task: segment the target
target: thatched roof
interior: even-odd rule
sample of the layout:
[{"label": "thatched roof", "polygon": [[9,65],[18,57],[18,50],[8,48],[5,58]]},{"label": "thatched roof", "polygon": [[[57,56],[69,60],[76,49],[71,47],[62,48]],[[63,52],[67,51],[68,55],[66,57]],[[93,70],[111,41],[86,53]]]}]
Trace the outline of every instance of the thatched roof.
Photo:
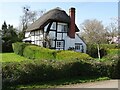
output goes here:
[{"label": "thatched roof", "polygon": [[[70,18],[64,10],[61,10],[57,8],[56,8],[54,9],[53,9],[49,11],[44,14],[37,20],[28,27],[26,31],[31,31],[44,28],[45,24],[46,25],[51,21],[57,21],[66,23],[70,23]],[[76,25],[76,31],[79,31],[78,27]]]}]

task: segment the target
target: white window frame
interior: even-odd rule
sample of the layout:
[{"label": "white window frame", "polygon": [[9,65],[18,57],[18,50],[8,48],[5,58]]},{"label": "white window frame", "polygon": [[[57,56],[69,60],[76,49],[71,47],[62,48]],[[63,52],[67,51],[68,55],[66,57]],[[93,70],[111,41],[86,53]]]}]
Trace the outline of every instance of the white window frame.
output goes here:
[{"label": "white window frame", "polygon": [[75,50],[81,50],[80,44],[81,45],[80,43],[79,43],[75,43]]},{"label": "white window frame", "polygon": [[63,46],[64,42],[62,41],[56,41],[56,48],[63,48],[64,44]]},{"label": "white window frame", "polygon": [[56,22],[53,22],[50,28],[50,29],[55,30],[56,30]]},{"label": "white window frame", "polygon": [[68,25],[65,23],[58,23],[58,27],[57,25],[58,29],[57,27],[58,32],[67,32],[68,28]]}]

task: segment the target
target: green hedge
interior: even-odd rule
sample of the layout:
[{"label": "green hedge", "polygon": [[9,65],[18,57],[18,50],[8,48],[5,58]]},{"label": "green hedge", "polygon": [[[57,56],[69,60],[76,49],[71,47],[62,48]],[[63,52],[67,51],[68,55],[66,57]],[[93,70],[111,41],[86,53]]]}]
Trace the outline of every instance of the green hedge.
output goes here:
[{"label": "green hedge", "polygon": [[[101,57],[103,57],[108,54],[109,54],[108,50],[113,49],[118,49],[119,48],[117,44],[100,44],[100,53]],[[91,57],[95,58],[99,58],[98,57],[97,45],[93,44],[88,44],[87,47],[87,55],[88,53]]]},{"label": "green hedge", "polygon": [[92,58],[88,55],[84,53],[82,53],[71,51],[65,51],[61,50],[63,51],[58,51],[49,49],[34,45],[32,45],[24,43],[16,42],[18,43],[13,43],[13,49],[16,54],[26,57],[30,59],[48,59],[53,60],[51,59],[58,60],[71,60],[77,58],[75,59],[89,60],[94,59]]},{"label": "green hedge", "polygon": [[75,59],[86,60],[90,60],[94,58],[92,58],[87,54],[78,52],[70,51],[64,50],[66,51],[61,50],[63,51],[57,51],[56,54],[56,59],[59,60],[70,60]]},{"label": "green hedge", "polygon": [[23,56],[24,56],[30,59],[55,59],[54,53],[57,52],[55,50],[51,50],[46,48],[41,47],[32,45],[28,45],[30,46],[26,46],[24,49]]},{"label": "green hedge", "polygon": [[28,45],[30,45],[25,43],[19,42],[15,42],[17,43],[13,43],[12,45],[14,53],[18,54],[19,55],[23,56],[23,52],[25,47]]},{"label": "green hedge", "polygon": [[117,70],[119,69],[120,63],[114,62],[108,64],[103,62],[90,62],[82,60],[78,60],[74,59],[75,60],[66,61],[44,60],[42,61],[38,60],[26,61],[22,62],[4,63],[2,66],[2,73],[3,85],[16,84],[27,84],[32,83],[43,82],[65,78],[69,77],[70,78],[77,76],[83,77],[82,76],[86,77],[91,76],[100,76],[98,77],[104,76],[114,78],[120,78],[120,75],[118,71]]}]

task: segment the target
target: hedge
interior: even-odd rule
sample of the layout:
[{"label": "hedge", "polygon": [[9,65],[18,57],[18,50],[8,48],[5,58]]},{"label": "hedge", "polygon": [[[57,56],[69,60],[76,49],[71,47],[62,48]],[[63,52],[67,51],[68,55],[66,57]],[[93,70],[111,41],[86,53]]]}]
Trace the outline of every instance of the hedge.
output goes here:
[{"label": "hedge", "polygon": [[66,51],[61,50],[63,51],[57,51],[56,54],[56,60],[70,60],[75,59],[88,60],[92,60],[94,59],[87,54],[73,51],[69,51],[65,50]]},{"label": "hedge", "polygon": [[57,52],[55,50],[51,50],[46,48],[41,47],[32,45],[28,45],[30,46],[26,46],[24,49],[23,56],[24,56],[30,59],[55,59],[54,53]]},{"label": "hedge", "polygon": [[4,63],[2,66],[2,73],[3,85],[18,84],[22,84],[37,83],[60,79],[63,78],[70,78],[78,76],[82,77],[97,76],[101,77],[104,76],[112,78],[120,78],[120,73],[118,71],[120,64],[120,63],[114,62],[108,64],[104,62],[90,62],[82,60],[78,60],[74,59],[75,60],[65,61],[46,60],[40,61],[41,60],[27,61],[22,62]]},{"label": "hedge", "polygon": [[[100,53],[101,57],[103,57],[109,53],[108,50],[113,49],[118,49],[120,47],[116,44],[100,44]],[[87,55],[88,53],[91,57],[95,58],[98,58],[98,54],[97,45],[95,44],[88,44],[87,47]]]},{"label": "hedge", "polygon": [[19,55],[23,56],[23,52],[25,47],[30,44],[19,42],[15,42],[17,43],[13,43],[12,45],[14,53],[15,53]]},{"label": "hedge", "polygon": [[88,60],[94,59],[92,58],[88,55],[84,53],[77,52],[71,51],[63,51],[65,50],[59,51],[53,50],[46,48],[34,45],[24,43],[16,42],[18,43],[13,43],[13,49],[16,54],[26,57],[30,59],[40,59],[38,60],[42,59],[46,59],[53,60],[51,59],[58,60],[71,60],[75,58],[77,59]]}]

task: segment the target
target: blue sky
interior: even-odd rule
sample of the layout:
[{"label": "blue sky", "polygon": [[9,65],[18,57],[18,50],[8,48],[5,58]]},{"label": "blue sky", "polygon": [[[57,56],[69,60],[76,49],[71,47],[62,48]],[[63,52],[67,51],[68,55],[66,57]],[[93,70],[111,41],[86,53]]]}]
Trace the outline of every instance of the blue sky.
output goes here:
[{"label": "blue sky", "polygon": [[11,24],[15,27],[18,27],[20,22],[20,16],[24,15],[23,14],[22,9],[23,6],[27,5],[31,7],[31,10],[45,10],[46,8],[46,12],[47,11],[54,8],[59,7],[66,11],[67,13],[69,12],[69,8],[71,7],[75,7],[76,9],[76,23],[78,27],[79,27],[82,22],[87,19],[96,19],[103,22],[104,25],[108,25],[111,21],[111,18],[117,17],[118,15],[118,3],[116,2],[4,2],[0,3],[0,13],[1,11],[0,18],[0,28],[4,21],[8,22],[7,23],[7,24]]}]

